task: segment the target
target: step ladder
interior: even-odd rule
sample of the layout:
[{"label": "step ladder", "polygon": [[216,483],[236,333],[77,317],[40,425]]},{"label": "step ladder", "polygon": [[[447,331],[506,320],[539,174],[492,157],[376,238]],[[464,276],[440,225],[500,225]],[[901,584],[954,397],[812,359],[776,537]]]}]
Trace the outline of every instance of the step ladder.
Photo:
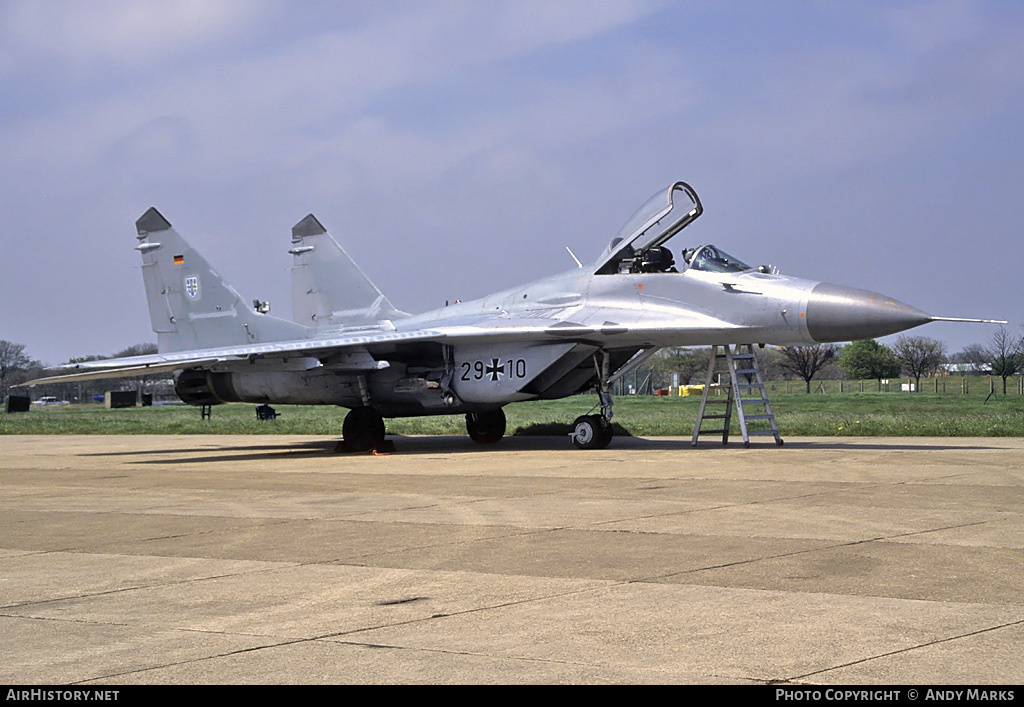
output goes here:
[{"label": "step ladder", "polygon": [[[695,447],[700,435],[721,434],[723,446],[728,443],[734,403],[745,448],[750,446],[749,436],[773,434],[777,445],[783,445],[752,344],[735,345],[735,351],[728,345],[712,345],[707,379],[704,388],[692,441]],[[752,420],[768,420],[769,429],[748,430],[747,423]],[[713,384],[720,381],[718,388],[727,392],[724,399],[709,399]],[[721,420],[722,428],[702,429],[705,420]],[[710,413],[718,408],[722,413]],[[748,413],[747,406],[754,407]],[[722,377],[728,373],[727,379]]]}]

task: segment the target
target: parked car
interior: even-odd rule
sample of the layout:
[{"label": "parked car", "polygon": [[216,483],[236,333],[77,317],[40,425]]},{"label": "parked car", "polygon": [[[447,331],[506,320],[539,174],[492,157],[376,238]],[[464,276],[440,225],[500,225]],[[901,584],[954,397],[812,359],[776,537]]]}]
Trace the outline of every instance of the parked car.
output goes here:
[{"label": "parked car", "polygon": [[42,396],[37,400],[32,402],[33,404],[40,405],[69,405],[69,401],[63,400],[59,400],[54,396]]}]

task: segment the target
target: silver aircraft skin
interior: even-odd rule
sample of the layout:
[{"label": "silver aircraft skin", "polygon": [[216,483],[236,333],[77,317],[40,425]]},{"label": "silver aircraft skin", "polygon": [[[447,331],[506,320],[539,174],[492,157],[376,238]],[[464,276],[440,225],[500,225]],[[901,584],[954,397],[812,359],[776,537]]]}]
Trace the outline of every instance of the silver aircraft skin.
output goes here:
[{"label": "silver aircraft skin", "polygon": [[232,402],[340,405],[351,409],[343,424],[344,439],[351,449],[368,449],[384,441],[384,417],[465,413],[469,435],[478,442],[496,442],[506,430],[502,406],[513,401],[560,398],[592,389],[599,397],[602,414],[579,417],[570,436],[579,447],[604,447],[611,440],[609,385],[662,347],[744,344],[801,345],[881,337],[947,317],[935,317],[881,294],[778,274],[769,266],[752,268],[710,244],[694,244],[677,257],[664,245],[702,214],[701,202],[690,185],[678,181],[646,201],[594,263],[478,299],[412,315],[397,310],[311,214],[292,228],[293,322],[272,316],[258,300],[250,306],[152,207],[136,223],[147,300],[159,350],[158,354],[62,366],[75,372],[36,381],[115,377],[173,371],[178,397],[193,406]]}]

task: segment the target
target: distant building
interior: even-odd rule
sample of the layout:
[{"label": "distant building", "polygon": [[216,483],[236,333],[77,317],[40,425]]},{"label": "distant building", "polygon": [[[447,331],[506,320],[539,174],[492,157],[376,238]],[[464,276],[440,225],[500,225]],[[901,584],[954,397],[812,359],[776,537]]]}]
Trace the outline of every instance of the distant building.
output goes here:
[{"label": "distant building", "polygon": [[945,363],[940,365],[941,376],[970,376],[991,375],[992,371],[990,364],[979,364],[963,362],[964,363]]}]

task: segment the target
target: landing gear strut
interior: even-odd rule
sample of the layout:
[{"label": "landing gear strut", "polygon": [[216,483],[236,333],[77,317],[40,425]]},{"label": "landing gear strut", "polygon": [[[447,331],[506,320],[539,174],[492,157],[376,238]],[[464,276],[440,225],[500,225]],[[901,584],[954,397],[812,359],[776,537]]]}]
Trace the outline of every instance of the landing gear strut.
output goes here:
[{"label": "landing gear strut", "polygon": [[467,413],[466,418],[466,425],[469,436],[475,442],[485,444],[497,443],[503,436],[506,430],[506,416],[501,408],[496,410],[478,413]]},{"label": "landing gear strut", "polygon": [[385,435],[385,428],[383,420],[379,413],[371,406],[353,408],[347,415],[343,423],[343,439],[345,447],[348,451],[361,452],[376,448],[383,443]]},{"label": "landing gear strut", "polygon": [[613,401],[607,385],[609,361],[607,355],[595,354],[594,360],[598,378],[598,394],[600,402],[600,415],[583,415],[574,421],[570,438],[576,447],[582,449],[604,449],[610,444],[613,434],[611,423]]}]

